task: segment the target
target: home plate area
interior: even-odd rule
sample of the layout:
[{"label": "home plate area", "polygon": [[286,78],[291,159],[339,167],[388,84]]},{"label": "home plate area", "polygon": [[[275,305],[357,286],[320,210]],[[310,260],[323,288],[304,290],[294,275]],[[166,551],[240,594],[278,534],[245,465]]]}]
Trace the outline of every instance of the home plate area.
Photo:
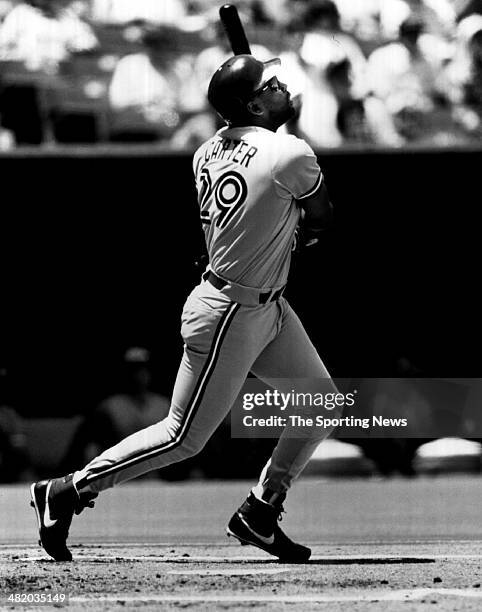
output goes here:
[{"label": "home plate area", "polygon": [[54,563],[37,544],[35,516],[28,504],[28,487],[20,485],[0,488],[2,516],[8,518],[0,526],[0,609],[29,609],[7,601],[10,593],[63,593],[69,596],[69,610],[97,610],[265,610],[387,612],[432,610],[481,612],[482,608],[482,527],[480,516],[482,489],[479,476],[454,478],[326,481],[308,479],[300,480],[287,503],[282,526],[291,537],[312,547],[312,557],[307,564],[282,564],[255,547],[243,546],[223,533],[228,518],[251,485],[245,482],[138,483],[114,488],[100,496],[95,508],[74,518],[69,539],[74,560],[70,563]]},{"label": "home plate area", "polygon": [[74,563],[54,563],[38,547],[1,546],[2,573],[6,576],[6,592],[49,593],[68,593],[70,610],[91,609],[108,610],[137,608],[148,609],[242,609],[339,610],[419,610],[431,603],[430,609],[451,610],[482,610],[482,591],[480,587],[481,547],[478,542],[441,542],[429,544],[371,543],[352,545],[316,545],[309,564],[282,564],[258,551],[232,545],[188,544],[183,545],[128,543],[98,545],[80,544],[72,546]]}]

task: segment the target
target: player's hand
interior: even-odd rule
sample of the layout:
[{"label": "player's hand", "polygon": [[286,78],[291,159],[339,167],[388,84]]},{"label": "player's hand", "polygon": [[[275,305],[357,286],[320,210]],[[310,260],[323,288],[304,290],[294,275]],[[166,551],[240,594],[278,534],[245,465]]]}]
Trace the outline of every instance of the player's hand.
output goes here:
[{"label": "player's hand", "polygon": [[303,249],[308,248],[315,245],[319,242],[319,236],[314,234],[307,228],[303,228],[302,226],[298,226],[295,231],[295,233],[292,248],[292,253],[296,254],[300,253]]},{"label": "player's hand", "polygon": [[201,254],[195,259],[194,264],[195,268],[202,274],[205,270],[209,262],[209,256],[206,254]]}]

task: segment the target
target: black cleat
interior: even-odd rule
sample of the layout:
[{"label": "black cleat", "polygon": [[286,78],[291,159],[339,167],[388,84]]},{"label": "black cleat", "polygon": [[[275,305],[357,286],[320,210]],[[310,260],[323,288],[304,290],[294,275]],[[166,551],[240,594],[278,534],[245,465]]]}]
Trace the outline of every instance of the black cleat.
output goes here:
[{"label": "black cleat", "polygon": [[226,530],[228,536],[232,536],[238,539],[242,545],[250,544],[258,547],[276,557],[281,561],[295,563],[308,561],[311,555],[311,551],[308,547],[295,543],[287,537],[278,525],[278,521],[283,510],[281,504],[274,505],[258,500],[251,492],[246,500],[232,517]]},{"label": "black cleat", "polygon": [[79,514],[85,506],[93,507],[93,499],[97,494],[83,494],[80,498],[72,482],[72,474],[61,478],[40,481],[31,485],[30,490],[32,500],[30,504],[35,510],[37,517],[39,529],[39,544],[55,561],[72,561],[72,556],[66,545],[70,526],[74,513]]}]

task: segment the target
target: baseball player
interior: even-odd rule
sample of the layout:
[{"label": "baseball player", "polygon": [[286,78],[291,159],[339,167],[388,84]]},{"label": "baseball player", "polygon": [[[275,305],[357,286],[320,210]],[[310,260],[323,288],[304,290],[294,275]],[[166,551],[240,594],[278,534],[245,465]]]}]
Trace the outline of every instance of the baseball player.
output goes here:
[{"label": "baseball player", "polygon": [[[275,131],[294,115],[293,105],[287,88],[276,76],[280,63],[279,59],[262,62],[247,54],[229,58],[213,75],[208,92],[209,101],[228,124],[194,153],[193,166],[209,261],[201,282],[190,294],[183,308],[181,333],[184,341],[184,352],[175,383],[169,414],[165,419],[130,436],[92,460],[85,468],[67,476],[31,484],[32,503],[38,518],[40,543],[55,560],[72,560],[66,542],[73,514],[92,504],[99,492],[150,471],[198,454],[230,409],[251,370],[260,380],[282,379],[279,391],[291,391],[299,378],[321,380],[336,392],[329,375],[301,323],[283,295],[289,269],[294,236],[301,218],[305,242],[315,240],[331,219],[331,208],[322,173],[312,150],[303,140]],[[290,540],[277,525],[286,493],[328,431],[315,426],[294,437],[285,429],[257,484],[230,520],[226,531],[244,544],[254,545],[284,561],[307,561],[312,551]]]}]

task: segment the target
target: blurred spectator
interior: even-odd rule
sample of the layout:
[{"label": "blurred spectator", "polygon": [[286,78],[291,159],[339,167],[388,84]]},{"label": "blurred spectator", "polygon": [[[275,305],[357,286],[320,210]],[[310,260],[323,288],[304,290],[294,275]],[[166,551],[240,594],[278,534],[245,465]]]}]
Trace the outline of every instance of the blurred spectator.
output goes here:
[{"label": "blurred spectator", "polygon": [[67,0],[31,0],[19,4],[10,11],[0,27],[0,60],[19,61],[24,63],[29,70],[43,70],[51,73],[56,71],[60,62],[68,58],[71,53],[82,52],[94,49],[97,45],[97,40],[90,26],[78,18],[74,12],[69,9]]},{"label": "blurred spectator", "polygon": [[[314,69],[307,67],[305,85],[302,93],[301,102],[297,124],[297,131],[300,136],[308,141],[313,148],[322,147],[336,147],[341,145],[342,139],[336,124],[336,115],[338,108],[337,102],[326,79],[326,67]],[[337,60],[333,60],[333,63],[347,58],[341,53]]]},{"label": "blurred spectator", "polygon": [[309,5],[304,17],[304,24],[307,31],[302,44],[300,52],[301,57],[307,66],[312,70],[325,70],[330,63],[338,61],[344,56],[348,59],[352,68],[353,87],[357,93],[362,93],[364,88],[366,60],[359,44],[353,37],[342,30],[340,22],[340,14],[336,5],[332,0],[317,0]]},{"label": "blurred spectator", "polygon": [[28,450],[21,416],[10,406],[8,374],[6,368],[2,367],[0,369],[0,482],[13,482],[21,480],[27,480],[31,477],[30,462],[28,456]]},{"label": "blurred spectator", "polygon": [[375,144],[389,146],[399,146],[404,142],[396,131],[394,123],[383,102],[371,94],[363,96],[354,94],[351,68],[349,60],[345,59],[340,62],[330,64],[326,71],[326,77],[337,105],[335,122],[342,144],[351,144],[366,145]]},{"label": "blurred spectator", "polygon": [[109,447],[135,432],[159,421],[167,416],[170,406],[169,399],[152,391],[151,386],[151,364],[150,353],[146,349],[138,347],[132,347],[125,352],[122,365],[122,391],[108,397],[88,416],[76,435],[68,456],[65,461],[70,466],[87,461]]},{"label": "blurred spectator", "polygon": [[368,84],[374,95],[384,102],[396,125],[399,134],[408,140],[415,140],[423,136],[428,128],[431,114],[435,109],[441,95],[439,87],[439,77],[442,70],[443,62],[447,59],[441,51],[438,45],[439,40],[430,35],[424,35],[424,23],[416,16],[411,16],[400,25],[399,40],[379,48],[370,55],[368,63]]},{"label": "blurred spectator", "polygon": [[117,63],[109,89],[109,101],[114,113],[112,129],[112,140],[121,141],[153,141],[170,139],[178,127],[180,122],[178,94],[182,80],[177,72],[179,61],[176,57],[176,41],[169,29],[148,29],[142,38],[147,51],[125,56]]},{"label": "blurred spectator", "polygon": [[358,93],[353,86],[353,77],[350,62],[346,56],[340,55],[338,59],[332,61],[320,74],[308,73],[305,88],[302,95],[302,104],[297,127],[301,135],[315,147],[338,147],[344,144],[400,146],[404,141],[398,134],[392,119],[383,102],[371,94]]},{"label": "blurred spectator", "polygon": [[91,0],[70,0],[68,7],[71,13],[75,15],[82,20],[90,20],[92,11],[91,10]]},{"label": "blurred spectator", "polygon": [[[99,454],[105,449],[112,446],[133,433],[156,423],[166,417],[170,408],[170,399],[151,390],[152,373],[152,364],[150,352],[143,347],[131,347],[124,354],[121,373],[123,389],[105,399],[87,416],[77,432],[68,453],[63,462],[62,469],[72,471]],[[181,480],[195,474],[201,455],[196,458],[164,468],[157,473],[164,479],[171,480]]]},{"label": "blurred spectator", "polygon": [[12,131],[16,144],[39,144],[49,139],[50,119],[48,109],[53,76],[58,72],[59,63],[69,58],[71,54],[89,51],[97,47],[97,40],[89,25],[81,20],[71,11],[67,0],[31,0],[17,4],[9,13],[0,27],[0,60],[21,64],[16,68],[10,68],[10,77],[5,77],[5,71],[1,71],[2,86],[0,100],[0,111],[3,127]]},{"label": "blurred spectator", "polygon": [[283,29],[290,26],[295,22],[299,21],[306,9],[306,0],[256,0],[252,2],[253,16],[255,23],[262,25],[275,25]]},{"label": "blurred spectator", "polygon": [[453,115],[455,120],[470,134],[480,137],[482,132],[482,15],[474,14],[462,20],[457,29],[457,48],[453,60],[447,67],[444,77],[444,83],[447,95],[454,107]]},{"label": "blurred spectator", "polygon": [[112,446],[129,435],[161,420],[167,416],[170,405],[169,399],[150,390],[152,377],[149,351],[139,347],[132,347],[125,352],[123,367],[123,378],[124,390],[105,399],[99,406],[95,412],[95,435],[97,444],[101,447],[99,450]]},{"label": "blurred spectator", "polygon": [[186,15],[185,3],[181,0],[93,0],[92,5],[92,16],[95,21],[103,23],[122,24],[137,21],[142,21],[153,24],[174,25],[179,26]]},{"label": "blurred spectator", "polygon": [[336,125],[336,116],[338,109],[338,103],[326,78],[327,66],[349,60],[351,72],[351,88],[355,96],[362,95],[365,66],[366,62],[363,53],[355,40],[340,30],[340,16],[336,5],[330,0],[321,0],[318,2],[310,3],[304,16],[304,27],[309,30],[304,34],[299,51],[299,65],[304,71],[304,77],[298,72],[298,82],[304,81],[302,96],[302,102],[297,125],[298,132],[314,147],[336,147],[342,143],[342,137]]},{"label": "blurred spectator", "polygon": [[170,143],[171,147],[175,149],[187,149],[191,151],[195,150],[205,141],[214,134],[217,128],[217,122],[216,118],[212,112],[206,111],[197,113],[183,121],[179,128],[172,137]]},{"label": "blurred spectator", "polygon": [[292,97],[297,96],[303,93],[306,87],[307,75],[305,62],[302,60],[300,52],[303,43],[304,33],[299,23],[295,23],[286,27],[281,33],[283,40],[283,48],[279,55],[281,62],[279,73],[281,81],[287,84]]},{"label": "blurred spectator", "polygon": [[340,20],[342,29],[351,33],[360,41],[372,41],[377,42],[380,38],[380,23],[378,11],[379,7],[379,0],[364,0],[355,2],[352,0],[336,0],[337,7],[340,13]]},{"label": "blurred spectator", "polygon": [[409,17],[413,15],[417,17],[425,23],[426,29],[429,33],[444,37],[450,37],[454,29],[456,14],[452,3],[448,0],[377,0],[378,5],[376,10],[378,19],[380,24],[380,34],[382,38],[388,39],[392,39],[396,38],[399,32],[401,24]]},{"label": "blurred spectator", "polygon": [[400,25],[410,14],[417,13],[427,24],[428,31],[439,35],[450,36],[454,26],[456,14],[452,0],[362,0],[358,1],[348,0],[335,0],[340,13],[342,28],[354,34],[361,41],[386,41],[396,39]]}]

